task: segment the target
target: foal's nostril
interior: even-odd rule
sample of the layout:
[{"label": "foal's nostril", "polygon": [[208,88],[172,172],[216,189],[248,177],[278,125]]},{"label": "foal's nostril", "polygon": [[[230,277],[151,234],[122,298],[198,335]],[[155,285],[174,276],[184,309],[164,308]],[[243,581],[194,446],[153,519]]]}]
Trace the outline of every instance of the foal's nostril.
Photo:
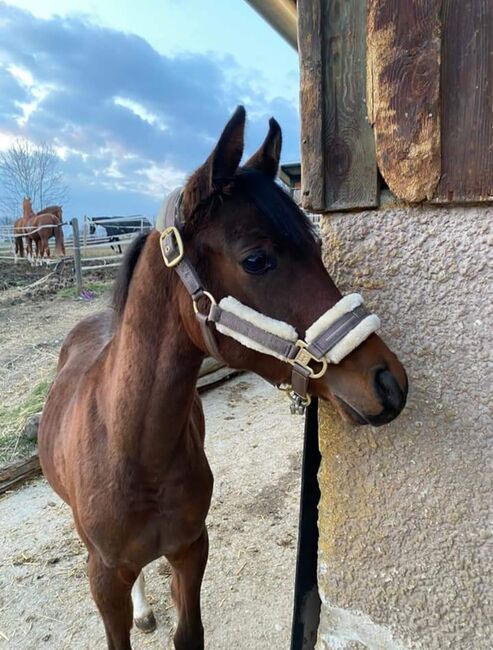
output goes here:
[{"label": "foal's nostril", "polygon": [[376,391],[381,400],[383,406],[387,409],[391,409],[397,411],[402,408],[404,396],[403,392],[393,374],[387,369],[383,368],[376,371],[374,381]]}]

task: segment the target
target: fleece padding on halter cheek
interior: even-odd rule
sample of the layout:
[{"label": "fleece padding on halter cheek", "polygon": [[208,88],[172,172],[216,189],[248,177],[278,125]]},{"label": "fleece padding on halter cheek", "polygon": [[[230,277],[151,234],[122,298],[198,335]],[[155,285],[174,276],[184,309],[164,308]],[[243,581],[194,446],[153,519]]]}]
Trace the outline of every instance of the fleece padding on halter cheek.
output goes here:
[{"label": "fleece padding on halter cheek", "polygon": [[357,293],[352,293],[343,297],[331,308],[323,314],[306,330],[305,339],[306,343],[309,344],[332,325],[345,314],[351,311],[357,307],[363,304],[363,299],[361,295]]},{"label": "fleece padding on halter cheek", "polygon": [[[233,297],[229,296],[224,298],[220,301],[218,306],[226,315],[229,313],[252,325],[254,330],[260,330],[268,333],[288,343],[287,350],[298,340],[298,335],[294,327],[285,322],[274,319],[263,314],[245,305]],[[218,320],[215,324],[217,330],[221,333],[234,339],[245,346],[261,353],[276,357],[282,361],[286,361],[286,354],[280,351],[276,351],[271,348],[265,346],[259,341],[252,338],[245,332],[239,332],[228,327],[226,323]],[[223,320],[228,320],[222,316]]]},{"label": "fleece padding on halter cheek", "polygon": [[[327,351],[325,356],[329,363],[337,364],[380,327],[380,319],[375,314],[369,314],[351,330],[345,334],[343,338]],[[317,338],[338,322],[344,315],[354,311],[363,304],[363,299],[360,294],[355,293],[345,296],[337,302],[335,306],[328,310],[307,329],[305,339],[309,349],[311,344],[315,342]]]},{"label": "fleece padding on halter cheek", "polygon": [[333,364],[337,364],[355,349],[374,332],[380,327],[380,320],[378,316],[374,314],[370,314],[360,323],[353,329],[338,343],[326,354],[327,361]]}]

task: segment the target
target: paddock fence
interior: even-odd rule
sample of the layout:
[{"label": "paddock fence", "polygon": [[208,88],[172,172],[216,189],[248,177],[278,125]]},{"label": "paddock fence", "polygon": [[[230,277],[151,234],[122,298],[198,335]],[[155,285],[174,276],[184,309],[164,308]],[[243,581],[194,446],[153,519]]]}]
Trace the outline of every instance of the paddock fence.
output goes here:
[{"label": "paddock fence", "polygon": [[[77,289],[80,293],[83,289],[83,274],[94,270],[119,267],[126,249],[136,236],[153,226],[149,219],[140,214],[124,216],[84,217],[80,220],[74,217],[69,223],[63,222],[65,252],[64,261],[73,263]],[[29,263],[27,259],[18,259],[15,254],[15,240],[20,234],[16,234],[13,224],[0,225],[0,260],[15,263]],[[54,256],[49,258],[44,258],[42,263],[48,266],[55,265],[60,261],[59,257]],[[118,232],[109,235],[105,233],[106,226],[111,231],[117,229]],[[38,228],[35,232],[45,227],[53,228],[51,225]],[[53,249],[53,243],[49,246]]]},{"label": "paddock fence", "polygon": [[[62,224],[64,234],[65,254],[64,261],[73,263],[77,289],[79,293],[83,290],[83,275],[96,270],[115,268],[120,265],[126,250],[136,236],[154,226],[149,219],[140,214],[122,216],[105,216],[93,217],[85,216],[81,219],[75,218]],[[27,260],[18,260],[15,255],[15,234],[13,224],[0,225],[0,260],[23,263]],[[307,214],[318,232],[320,224],[320,214]],[[57,264],[61,259],[54,256],[43,260],[43,264],[48,266]],[[118,228],[118,233],[109,235],[105,232],[107,227],[111,230],[112,226]],[[295,191],[292,195],[295,201],[299,203],[299,191]]]}]

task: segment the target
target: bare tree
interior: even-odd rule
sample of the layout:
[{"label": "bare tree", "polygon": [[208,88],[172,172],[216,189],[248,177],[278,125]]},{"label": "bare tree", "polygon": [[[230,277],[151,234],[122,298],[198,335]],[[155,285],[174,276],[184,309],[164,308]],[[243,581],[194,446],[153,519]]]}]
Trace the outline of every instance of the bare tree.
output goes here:
[{"label": "bare tree", "polygon": [[52,146],[46,143],[34,144],[25,139],[19,139],[7,150],[0,153],[0,208],[1,222],[12,222],[22,214],[22,201],[24,197],[30,197],[34,211],[38,211],[49,204],[62,204],[67,198],[68,193],[60,167],[60,159]]}]

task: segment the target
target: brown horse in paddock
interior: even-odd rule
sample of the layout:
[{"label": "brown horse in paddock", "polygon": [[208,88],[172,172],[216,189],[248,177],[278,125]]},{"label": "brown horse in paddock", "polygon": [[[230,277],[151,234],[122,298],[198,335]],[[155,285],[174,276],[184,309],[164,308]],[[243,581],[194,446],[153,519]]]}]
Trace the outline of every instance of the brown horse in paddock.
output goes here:
[{"label": "brown horse in paddock", "polygon": [[[200,366],[212,343],[230,367],[253,371],[276,385],[290,381],[293,366],[284,360],[255,350],[220,332],[201,328],[200,317],[215,299],[233,295],[247,312],[255,309],[263,324],[284,322],[279,330],[305,333],[309,325],[341,301],[341,295],[324,267],[310,223],[287,194],[275,184],[281,148],[281,130],[273,119],[265,142],[243,168],[239,166],[243,150],[245,111],[239,107],[225,128],[213,152],[183,187],[179,211],[183,220],[182,238],[187,259],[211,294],[195,293],[193,298],[172,267],[168,245],[161,249],[160,233],[155,230],[136,239],[127,252],[116,285],[113,309],[84,319],[68,335],[61,350],[57,373],[39,425],[39,454],[44,474],[57,493],[71,506],[76,527],[89,552],[88,571],[92,594],[104,621],[108,646],[112,650],[130,650],[130,632],[133,617],[140,628],[154,629],[154,616],[145,599],[142,568],[164,554],[172,567],[172,595],[179,615],[174,640],[176,650],[200,650],[205,647],[200,605],[200,589],[208,554],[206,520],[214,481],[204,451],[204,416],[195,386]],[[318,379],[309,374],[308,393],[334,402],[343,417],[355,423],[381,425],[394,419],[404,406],[407,390],[406,374],[400,362],[377,335],[371,334],[339,363],[330,363]]]},{"label": "brown horse in paddock", "polygon": [[28,219],[26,217],[22,216],[14,222],[13,230],[14,236],[14,247],[15,261],[17,261],[18,257],[24,258],[24,245],[23,240],[26,235],[26,228]]},{"label": "brown horse in paddock", "polygon": [[28,254],[28,259],[33,260],[32,245],[32,241],[35,241],[36,245],[36,256],[38,252],[38,240],[29,237],[29,234],[32,229],[31,223],[36,216],[32,209],[30,198],[26,197],[23,200],[23,216],[18,219],[14,224],[15,255],[16,261],[18,257],[24,257],[24,246],[23,239],[26,238],[26,247]]},{"label": "brown horse in paddock", "polygon": [[27,246],[29,257],[33,260],[32,245],[33,240],[36,248],[34,259],[36,263],[42,264],[44,258],[50,259],[49,237],[55,236],[55,252],[57,256],[65,256],[64,239],[62,225],[62,211],[60,206],[50,206],[55,212],[47,211],[51,209],[46,207],[45,211],[34,213],[30,198],[24,198],[23,203],[23,216],[26,221]]},{"label": "brown horse in paddock", "polygon": [[48,206],[42,209],[36,213],[36,215],[47,214],[45,213],[53,214],[58,219],[59,223],[63,223],[63,211],[62,206],[56,205],[51,205],[53,206]]}]

